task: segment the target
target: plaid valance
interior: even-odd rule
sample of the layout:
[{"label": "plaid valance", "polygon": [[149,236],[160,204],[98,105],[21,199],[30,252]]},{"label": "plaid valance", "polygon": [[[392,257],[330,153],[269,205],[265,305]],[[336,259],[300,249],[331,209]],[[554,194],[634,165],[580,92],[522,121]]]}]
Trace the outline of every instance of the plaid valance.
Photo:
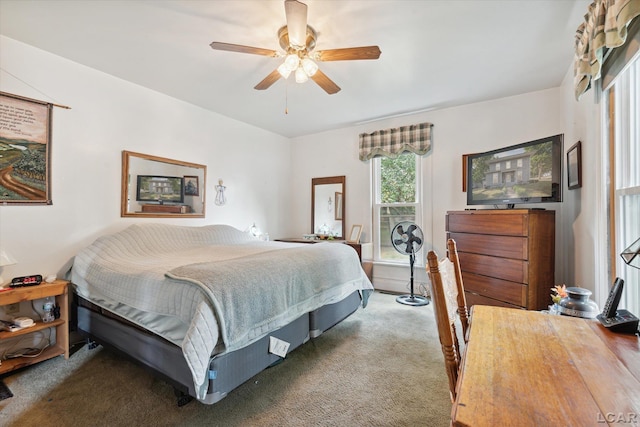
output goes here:
[{"label": "plaid valance", "polygon": [[375,157],[389,157],[394,158],[404,152],[412,152],[419,155],[423,155],[429,152],[431,148],[432,130],[433,124],[429,123],[418,124],[383,130],[379,130],[369,134],[363,133],[359,135],[359,158],[363,161],[369,160]]},{"label": "plaid valance", "polygon": [[591,87],[591,83],[601,77],[601,67],[607,52],[624,44],[627,37],[627,29],[631,21],[640,14],[640,0],[595,0],[589,7],[583,23],[578,28],[576,32],[574,67],[574,82],[575,96],[577,100]]}]

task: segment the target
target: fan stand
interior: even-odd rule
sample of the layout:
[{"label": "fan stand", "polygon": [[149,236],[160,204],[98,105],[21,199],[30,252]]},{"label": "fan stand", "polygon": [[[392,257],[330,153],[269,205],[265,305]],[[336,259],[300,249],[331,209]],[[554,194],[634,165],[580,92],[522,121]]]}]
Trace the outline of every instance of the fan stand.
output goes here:
[{"label": "fan stand", "polygon": [[414,255],[413,251],[410,255],[410,268],[411,272],[410,279],[410,295],[401,295],[396,298],[397,302],[402,304],[414,306],[424,306],[429,304],[429,300],[425,297],[418,295],[414,294]]}]

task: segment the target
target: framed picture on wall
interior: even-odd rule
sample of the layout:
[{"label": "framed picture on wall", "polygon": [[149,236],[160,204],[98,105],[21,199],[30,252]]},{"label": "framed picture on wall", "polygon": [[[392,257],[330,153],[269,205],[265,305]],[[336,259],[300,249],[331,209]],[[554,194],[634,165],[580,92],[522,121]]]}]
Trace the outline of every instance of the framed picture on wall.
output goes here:
[{"label": "framed picture on wall", "polygon": [[51,172],[51,124],[53,104],[22,97],[0,91],[0,172],[0,204],[52,204],[50,180]]},{"label": "framed picture on wall", "polygon": [[184,176],[184,192],[185,196],[199,196],[199,185],[198,176]]},{"label": "framed picture on wall", "polygon": [[569,149],[567,153],[567,170],[568,188],[569,190],[580,188],[582,185],[581,156],[581,142],[579,141]]}]

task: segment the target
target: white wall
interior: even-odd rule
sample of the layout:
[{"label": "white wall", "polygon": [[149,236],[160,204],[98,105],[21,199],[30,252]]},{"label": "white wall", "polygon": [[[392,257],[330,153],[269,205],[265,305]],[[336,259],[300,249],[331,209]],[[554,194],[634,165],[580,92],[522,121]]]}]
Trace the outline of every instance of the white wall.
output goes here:
[{"label": "white wall", "polygon": [[[363,132],[425,122],[434,123],[432,152],[423,158],[423,185],[424,207],[422,225],[426,240],[424,249],[434,248],[438,254],[444,255],[446,242],[445,217],[447,211],[465,209],[467,194],[462,192],[462,155],[499,148],[566,132],[563,117],[562,91],[558,88],[485,102],[378,121],[373,123],[297,138],[292,147],[294,190],[293,210],[298,214],[291,221],[298,236],[310,231],[310,178],[334,175],[346,175],[346,219],[347,231],[354,224],[364,224],[363,242],[371,242],[372,222],[370,184],[371,177],[370,162],[361,162],[358,158],[358,135]],[[374,268],[374,283],[377,288],[405,293],[409,274],[407,269],[377,264]],[[556,266],[556,279],[560,281],[565,272],[560,257],[563,251],[561,211],[562,204],[542,204],[535,206],[556,210],[557,259]],[[416,269],[416,286],[427,281],[424,266],[425,250],[420,264]]]},{"label": "white wall", "polygon": [[[0,248],[9,252],[19,261],[17,265],[0,268],[0,273],[6,280],[19,275],[62,273],[74,254],[101,234],[121,229],[135,222],[162,222],[182,225],[229,224],[244,230],[254,222],[264,231],[277,235],[289,234],[291,168],[289,139],[225,117],[97,71],[5,37],[0,37],[0,62],[4,71],[0,71],[0,91],[70,106],[70,110],[55,108],[53,116],[52,159],[52,205],[22,206],[14,205],[0,206]],[[121,160],[122,149],[207,165],[207,190],[206,219],[145,219],[120,217]],[[214,186],[221,177],[227,187],[227,206],[216,207]]]},{"label": "white wall", "polygon": [[[573,97],[570,69],[562,87],[491,101],[396,118],[310,135],[291,140],[210,112],[72,62],[5,37],[0,37],[0,63],[5,71],[0,72],[0,91],[72,106],[72,110],[54,109],[52,152],[52,206],[0,206],[0,248],[9,251],[20,263],[0,270],[5,278],[34,273],[62,273],[77,250],[105,232],[117,230],[137,221],[159,221],[187,225],[226,223],[244,229],[254,222],[273,238],[299,236],[311,232],[311,179],[315,177],[346,175],[346,224],[347,234],[353,224],[364,224],[362,241],[371,242],[371,165],[358,159],[358,133],[428,121],[434,124],[433,151],[423,159],[425,209],[422,216],[427,248],[444,255],[446,211],[466,208],[465,194],[461,190],[461,154],[488,150],[556,134],[565,133],[565,151],[579,139],[583,145],[583,189],[570,191],[563,184],[564,203],[540,206],[556,210],[556,282],[579,285],[594,290],[606,277],[606,267],[598,262],[607,230],[602,228],[602,155],[599,111],[591,90],[577,103]],[[208,165],[206,219],[140,219],[119,217],[121,150],[129,150]],[[405,292],[408,269],[377,265],[373,282],[378,288]],[[228,205],[220,208],[213,203],[217,178],[222,178],[227,186]],[[427,282],[423,266],[416,269],[416,283]]]},{"label": "white wall", "polygon": [[565,153],[576,141],[581,141],[582,163],[582,188],[565,192],[565,202],[562,207],[562,215],[565,226],[563,232],[563,245],[561,252],[561,261],[565,267],[564,283],[568,286],[578,286],[586,288],[594,292],[592,297],[602,308],[611,284],[608,280],[607,245],[608,234],[605,190],[603,186],[607,172],[607,157],[602,136],[602,123],[599,104],[594,88],[585,93],[579,101],[575,100],[573,84],[573,69],[569,68],[562,85],[562,95],[565,136]]}]

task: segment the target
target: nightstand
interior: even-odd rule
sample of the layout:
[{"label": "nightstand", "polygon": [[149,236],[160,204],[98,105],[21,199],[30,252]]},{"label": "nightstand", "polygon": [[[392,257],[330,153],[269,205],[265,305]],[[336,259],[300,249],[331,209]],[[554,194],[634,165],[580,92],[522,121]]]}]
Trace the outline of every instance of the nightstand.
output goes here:
[{"label": "nightstand", "polygon": [[0,331],[0,341],[52,328],[56,328],[56,342],[45,349],[42,353],[35,357],[20,357],[4,360],[0,366],[0,375],[64,354],[65,359],[69,359],[69,337],[68,314],[68,281],[57,280],[51,283],[41,283],[40,285],[16,288],[0,292],[0,306],[49,297],[55,297],[56,303],[60,309],[60,317],[51,322],[45,323],[38,318],[33,326],[12,332],[8,331]]}]

